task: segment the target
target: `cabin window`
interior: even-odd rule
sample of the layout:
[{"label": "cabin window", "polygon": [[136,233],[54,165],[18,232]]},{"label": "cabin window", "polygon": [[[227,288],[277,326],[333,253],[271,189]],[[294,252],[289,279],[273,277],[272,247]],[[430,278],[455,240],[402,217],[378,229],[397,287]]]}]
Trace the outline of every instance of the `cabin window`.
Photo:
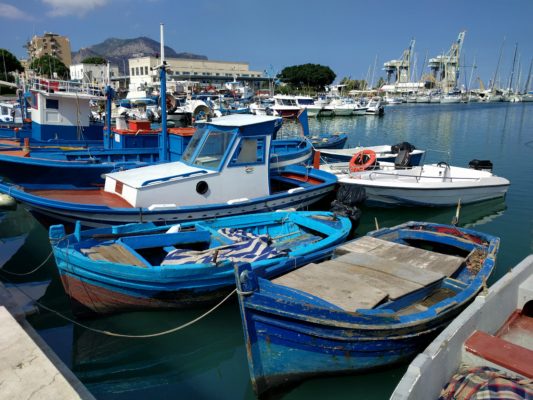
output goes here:
[{"label": "cabin window", "polygon": [[223,161],[234,136],[234,132],[231,131],[227,132],[213,130],[208,132],[204,140],[199,139],[195,140],[196,133],[191,140],[181,160],[187,161],[198,167],[214,169],[218,169]]},{"label": "cabin window", "polygon": [[34,109],[38,110],[38,97],[35,92],[31,92],[31,105]]},{"label": "cabin window", "polygon": [[255,164],[263,164],[265,160],[265,137],[245,137],[247,138],[242,138],[231,159],[230,166],[237,166]]},{"label": "cabin window", "polygon": [[56,109],[56,111],[59,107],[59,101],[56,99],[46,99],[46,108],[49,109]]}]

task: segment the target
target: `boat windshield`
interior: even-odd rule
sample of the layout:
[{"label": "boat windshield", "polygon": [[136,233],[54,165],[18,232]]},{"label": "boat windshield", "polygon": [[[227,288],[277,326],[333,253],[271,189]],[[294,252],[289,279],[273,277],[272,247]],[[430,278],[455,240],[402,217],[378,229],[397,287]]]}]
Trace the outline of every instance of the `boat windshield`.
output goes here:
[{"label": "boat windshield", "polygon": [[302,105],[314,105],[314,103],[313,99],[299,98],[298,101],[299,104]]},{"label": "boat windshield", "polygon": [[223,161],[234,136],[235,136],[235,132],[231,131],[221,131],[211,130],[206,132],[206,128],[196,130],[182,157],[182,161],[198,167],[214,169],[218,169]]}]

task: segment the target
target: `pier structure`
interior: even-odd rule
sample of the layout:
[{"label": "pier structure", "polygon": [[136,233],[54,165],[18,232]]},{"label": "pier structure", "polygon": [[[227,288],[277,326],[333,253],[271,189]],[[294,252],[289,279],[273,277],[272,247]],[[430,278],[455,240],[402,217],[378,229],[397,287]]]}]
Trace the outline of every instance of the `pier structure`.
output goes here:
[{"label": "pier structure", "polygon": [[439,55],[430,59],[428,65],[435,80],[437,86],[445,93],[452,91],[458,87],[458,83],[460,70],[460,55],[465,36],[466,31],[460,32],[456,41],[452,45],[450,49],[447,53]]}]

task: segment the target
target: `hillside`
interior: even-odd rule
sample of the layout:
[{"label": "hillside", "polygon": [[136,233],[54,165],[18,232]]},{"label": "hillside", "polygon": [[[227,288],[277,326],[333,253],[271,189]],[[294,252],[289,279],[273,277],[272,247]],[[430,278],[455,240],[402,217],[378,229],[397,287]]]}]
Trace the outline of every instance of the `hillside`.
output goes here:
[{"label": "hillside", "polygon": [[[160,50],[160,43],[152,39],[145,37],[138,37],[140,38],[127,39],[110,38],[101,43],[90,46],[86,48],[82,48],[78,51],[72,53],[72,64],[80,63],[84,58],[95,56],[100,56],[108,60],[113,64],[118,65],[120,73],[124,73],[123,69],[129,58],[140,56],[146,56],[159,54]],[[177,58],[200,59],[207,60],[206,56],[189,53],[178,53],[172,48],[165,46],[165,56],[171,58]]]}]

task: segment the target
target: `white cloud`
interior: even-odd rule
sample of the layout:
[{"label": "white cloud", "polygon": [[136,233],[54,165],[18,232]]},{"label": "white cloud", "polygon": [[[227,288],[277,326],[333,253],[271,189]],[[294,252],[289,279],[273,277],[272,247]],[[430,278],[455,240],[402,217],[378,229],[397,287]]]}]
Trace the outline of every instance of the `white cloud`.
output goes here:
[{"label": "white cloud", "polygon": [[101,7],[107,4],[109,0],[42,0],[45,4],[50,5],[52,9],[47,13],[50,16],[58,17],[70,15],[82,16],[91,11],[99,7]]},{"label": "white cloud", "polygon": [[0,18],[4,18],[18,20],[31,20],[35,19],[31,15],[26,13],[19,9],[11,5],[3,3],[0,3]]}]

